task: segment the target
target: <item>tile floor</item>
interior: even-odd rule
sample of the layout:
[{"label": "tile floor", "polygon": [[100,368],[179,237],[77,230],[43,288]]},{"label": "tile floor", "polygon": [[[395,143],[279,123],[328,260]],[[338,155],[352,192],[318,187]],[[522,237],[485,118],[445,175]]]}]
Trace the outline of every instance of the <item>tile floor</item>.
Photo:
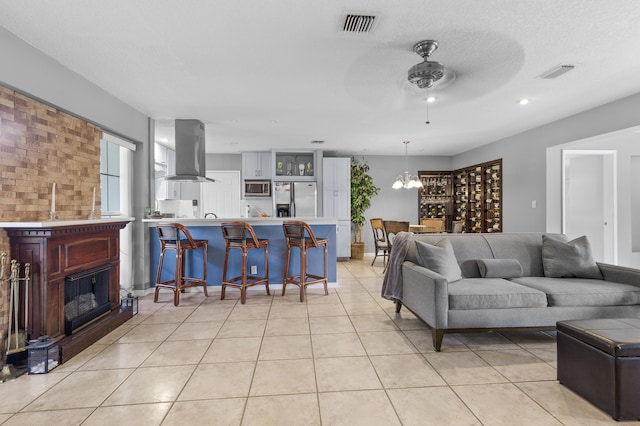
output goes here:
[{"label": "tile floor", "polygon": [[68,362],[45,375],[25,376],[0,385],[0,423],[7,425],[200,425],[493,425],[578,425],[617,424],[608,416],[556,382],[555,341],[553,333],[493,333],[446,335],[442,352],[434,352],[427,326],[405,310],[396,315],[392,303],[379,297],[382,280],[382,261],[370,268],[371,257],[363,262],[351,261],[338,264],[338,282],[326,297],[319,286],[309,288],[306,303],[300,303],[294,286],[284,298],[275,290],[269,298],[262,289],[250,290],[246,306],[239,303],[237,291],[229,290],[225,301],[219,300],[219,291],[212,290],[208,299],[201,293],[185,293],[178,308],[173,306],[170,292],[161,293],[160,302],[154,304],[150,295],[140,299],[139,314]]}]

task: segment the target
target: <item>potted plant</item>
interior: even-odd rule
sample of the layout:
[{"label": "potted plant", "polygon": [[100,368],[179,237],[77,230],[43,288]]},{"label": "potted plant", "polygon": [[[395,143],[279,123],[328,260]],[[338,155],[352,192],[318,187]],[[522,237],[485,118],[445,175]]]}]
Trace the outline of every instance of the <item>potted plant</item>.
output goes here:
[{"label": "potted plant", "polygon": [[362,226],[365,222],[364,212],[371,206],[371,197],[375,195],[379,192],[380,188],[374,185],[372,177],[368,175],[369,166],[364,160],[360,162],[354,157],[352,157],[351,166],[351,220],[355,227],[354,240],[351,245],[351,259],[363,259],[364,255],[364,242],[362,242]]}]

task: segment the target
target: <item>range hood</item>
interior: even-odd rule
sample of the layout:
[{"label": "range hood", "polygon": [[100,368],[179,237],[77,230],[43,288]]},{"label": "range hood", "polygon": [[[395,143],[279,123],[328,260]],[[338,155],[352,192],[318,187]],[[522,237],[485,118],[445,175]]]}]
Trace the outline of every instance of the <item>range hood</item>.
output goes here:
[{"label": "range hood", "polygon": [[204,125],[201,121],[194,119],[177,119],[175,122],[175,141],[176,163],[176,175],[166,177],[166,181],[181,182],[215,182],[215,180],[206,177],[205,150],[205,138]]}]

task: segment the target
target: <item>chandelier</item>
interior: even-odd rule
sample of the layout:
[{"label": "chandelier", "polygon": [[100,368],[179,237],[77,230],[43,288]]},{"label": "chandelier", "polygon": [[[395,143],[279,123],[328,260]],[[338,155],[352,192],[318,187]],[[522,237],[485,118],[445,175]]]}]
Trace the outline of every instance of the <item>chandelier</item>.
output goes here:
[{"label": "chandelier", "polygon": [[420,188],[424,187],[417,175],[411,175],[408,171],[408,145],[411,141],[404,141],[405,146],[405,150],[406,168],[404,173],[397,176],[395,181],[392,186],[393,189],[397,189],[404,188],[408,189],[415,188]]}]

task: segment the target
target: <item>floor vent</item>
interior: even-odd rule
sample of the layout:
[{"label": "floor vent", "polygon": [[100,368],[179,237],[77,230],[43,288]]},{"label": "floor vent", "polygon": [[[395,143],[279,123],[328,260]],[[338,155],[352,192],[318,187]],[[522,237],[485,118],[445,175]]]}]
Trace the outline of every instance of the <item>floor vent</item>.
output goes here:
[{"label": "floor vent", "polygon": [[372,15],[349,14],[345,16],[343,27],[343,32],[354,33],[367,33],[372,31],[376,20],[376,16]]}]

